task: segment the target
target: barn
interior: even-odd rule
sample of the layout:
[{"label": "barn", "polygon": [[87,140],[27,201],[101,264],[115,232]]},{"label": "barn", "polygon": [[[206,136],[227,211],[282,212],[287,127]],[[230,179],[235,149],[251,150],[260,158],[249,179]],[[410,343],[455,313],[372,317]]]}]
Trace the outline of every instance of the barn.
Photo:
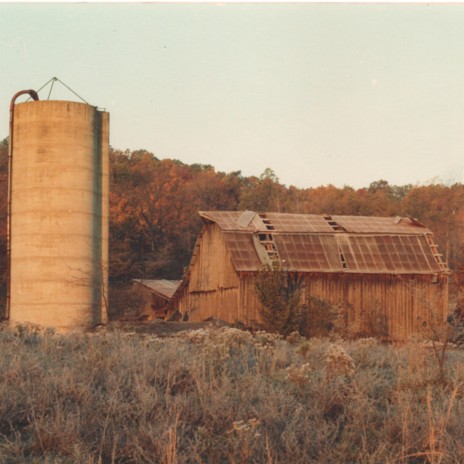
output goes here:
[{"label": "barn", "polygon": [[175,310],[192,322],[213,318],[252,325],[260,320],[260,305],[255,290],[255,276],[266,266],[275,266],[300,276],[303,283],[303,299],[310,296],[334,305],[341,305],[345,308],[348,327],[355,328],[357,333],[365,335],[373,334],[373,320],[381,320],[386,332],[385,336],[393,340],[404,340],[438,319],[446,319],[448,292],[448,268],[438,251],[431,231],[416,219],[408,217],[371,217],[328,215],[242,212],[238,211],[198,212],[205,223],[196,243],[189,267],[184,279],[171,300],[171,311]]}]

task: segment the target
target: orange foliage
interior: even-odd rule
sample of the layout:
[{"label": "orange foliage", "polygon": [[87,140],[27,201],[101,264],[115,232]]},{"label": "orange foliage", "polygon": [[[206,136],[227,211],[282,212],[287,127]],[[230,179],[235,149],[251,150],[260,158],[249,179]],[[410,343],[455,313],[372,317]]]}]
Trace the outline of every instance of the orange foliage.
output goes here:
[{"label": "orange foliage", "polygon": [[283,186],[273,171],[268,169],[259,177],[242,177],[239,172],[227,174],[216,172],[213,167],[195,164],[190,166],[174,160],[159,160],[147,151],[125,152],[113,151],[111,155],[112,171],[111,212],[111,243],[125,243],[126,257],[123,264],[112,269],[112,277],[180,277],[183,267],[187,265],[201,224],[197,210],[226,210],[247,209],[257,211],[295,212],[299,213],[390,216],[401,215],[416,217],[427,225],[435,234],[440,247],[446,255],[452,268],[464,269],[463,247],[464,235],[464,188],[463,184],[415,186],[394,186],[383,180],[372,182],[368,187],[356,190],[348,186],[338,188],[332,185],[304,189]]}]

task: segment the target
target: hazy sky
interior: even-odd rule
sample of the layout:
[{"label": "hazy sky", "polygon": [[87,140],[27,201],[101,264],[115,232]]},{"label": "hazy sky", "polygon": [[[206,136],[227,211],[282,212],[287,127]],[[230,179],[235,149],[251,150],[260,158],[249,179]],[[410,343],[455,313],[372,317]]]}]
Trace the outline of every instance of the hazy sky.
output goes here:
[{"label": "hazy sky", "polygon": [[[464,4],[66,4],[0,4],[0,138],[7,136],[9,100],[17,90],[37,88],[56,75],[92,104],[109,110],[111,120],[110,145],[120,149],[147,149],[161,158],[175,158],[184,162],[210,164],[225,172],[241,170],[244,175],[258,175],[270,166],[284,184],[305,187],[330,184],[360,187],[382,178],[393,184],[426,183],[438,177],[444,182],[464,182]],[[51,98],[73,99],[72,95],[56,86]],[[41,92],[41,98],[46,99],[49,92]]]}]

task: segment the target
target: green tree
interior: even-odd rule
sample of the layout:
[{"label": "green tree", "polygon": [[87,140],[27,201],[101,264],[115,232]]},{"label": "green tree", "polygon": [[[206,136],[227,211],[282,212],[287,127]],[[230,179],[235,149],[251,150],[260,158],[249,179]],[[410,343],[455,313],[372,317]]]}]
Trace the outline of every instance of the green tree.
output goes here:
[{"label": "green tree", "polygon": [[255,281],[255,289],[259,300],[262,306],[260,312],[262,323],[265,330],[286,336],[293,332],[301,329],[305,307],[301,302],[303,282],[300,275],[288,272],[279,268],[272,269],[267,267],[261,270],[258,274]]},{"label": "green tree", "polygon": [[272,169],[266,168],[259,178],[253,177],[246,179],[244,187],[241,194],[239,208],[244,209],[261,212],[271,211],[276,212],[288,212],[288,192],[286,188],[280,184],[278,178]]}]

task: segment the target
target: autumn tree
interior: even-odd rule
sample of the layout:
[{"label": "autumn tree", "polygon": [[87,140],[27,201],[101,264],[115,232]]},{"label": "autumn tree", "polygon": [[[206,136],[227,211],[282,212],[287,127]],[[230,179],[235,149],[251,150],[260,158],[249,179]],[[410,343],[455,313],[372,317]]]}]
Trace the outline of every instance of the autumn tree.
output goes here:
[{"label": "autumn tree", "polygon": [[359,198],[356,191],[353,188],[346,186],[342,188],[338,188],[332,185],[304,189],[303,194],[300,198],[300,212],[308,214],[335,214],[354,215],[359,214]]},{"label": "autumn tree", "polygon": [[278,178],[272,169],[266,168],[259,178],[251,177],[245,180],[240,199],[239,205],[240,209],[250,210],[260,212],[270,211],[277,212],[289,212],[289,206],[287,200],[287,190],[284,186],[280,184]]},{"label": "autumn tree", "polygon": [[111,237],[111,276],[114,281],[137,277],[152,278],[160,277],[169,278],[179,278],[182,274],[182,270],[188,263],[196,238],[201,227],[201,220],[198,215],[198,210],[207,209],[236,209],[240,193],[241,181],[240,173],[225,174],[216,172],[212,166],[196,164],[191,166],[175,160],[159,160],[151,153],[140,150],[134,153],[113,151],[111,155],[111,166],[112,186],[110,195]]},{"label": "autumn tree", "polygon": [[169,229],[178,230],[177,226],[185,221],[186,207],[187,203],[183,186],[187,174],[182,166],[170,160],[161,161],[149,152],[138,152],[134,154],[114,153],[112,157],[114,162],[112,169],[112,190],[110,198],[111,232],[111,241],[115,250],[119,250],[119,256],[112,255],[112,278],[137,277],[153,277],[161,273],[172,274],[171,257],[173,242],[170,238],[174,235]]},{"label": "autumn tree", "polygon": [[434,232],[436,241],[453,269],[462,269],[464,264],[463,249],[464,232],[463,228],[464,208],[464,185],[460,184],[454,184],[450,186],[439,184],[432,185],[414,187],[410,189],[404,198],[402,207],[404,214],[417,218],[425,224]]}]

